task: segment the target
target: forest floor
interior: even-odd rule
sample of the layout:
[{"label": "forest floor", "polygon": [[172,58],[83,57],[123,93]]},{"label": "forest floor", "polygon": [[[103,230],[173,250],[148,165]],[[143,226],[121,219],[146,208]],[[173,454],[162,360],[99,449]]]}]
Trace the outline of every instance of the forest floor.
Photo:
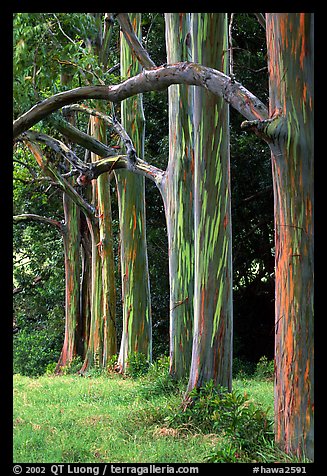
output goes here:
[{"label": "forest floor", "polygon": [[[196,463],[206,462],[208,456],[220,446],[224,444],[223,435],[202,431],[194,425],[170,425],[171,415],[180,411],[181,392],[147,392],[147,387],[142,379],[124,378],[118,375],[83,378],[76,375],[56,376],[43,376],[36,378],[14,375],[14,455],[13,459],[15,463],[99,463],[103,462],[120,463]],[[273,381],[259,381],[252,379],[234,380],[233,387],[263,406],[271,418],[273,414]]]}]

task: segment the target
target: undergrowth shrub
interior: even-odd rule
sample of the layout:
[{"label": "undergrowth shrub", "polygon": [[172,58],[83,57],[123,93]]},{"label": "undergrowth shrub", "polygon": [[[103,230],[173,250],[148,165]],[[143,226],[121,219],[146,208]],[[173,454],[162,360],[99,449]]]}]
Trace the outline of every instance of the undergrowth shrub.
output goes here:
[{"label": "undergrowth shrub", "polygon": [[256,371],[255,369],[254,377],[260,380],[264,380],[268,379],[269,380],[273,379],[274,375],[274,360],[268,360],[266,356],[262,356],[259,360],[256,366]]},{"label": "undergrowth shrub", "polygon": [[164,395],[169,394],[172,392],[177,392],[179,387],[179,382],[174,381],[169,372],[169,368],[170,362],[168,356],[161,356],[152,364],[150,366],[147,373],[142,377],[140,384],[140,388],[139,392],[142,397],[147,399],[153,396]]},{"label": "undergrowth shrub", "polygon": [[230,442],[230,446],[219,447],[208,456],[208,461],[213,462],[228,461],[230,462],[236,460],[242,453],[254,451],[260,443],[265,442],[272,439],[273,435],[272,426],[272,421],[268,418],[267,413],[258,405],[239,392],[235,391],[229,392],[225,387],[216,387],[212,380],[199,389],[195,389],[190,392],[185,407],[166,419],[170,425],[176,427],[192,427],[207,433],[215,433],[226,436]]},{"label": "undergrowth shrub", "polygon": [[58,359],[60,354],[58,342],[55,336],[49,334],[46,329],[42,329],[37,332],[30,332],[22,328],[19,333],[14,336],[13,353],[13,372],[19,374],[34,377],[44,374],[48,364]]},{"label": "undergrowth shrub", "polygon": [[83,361],[81,357],[79,356],[75,356],[70,363],[66,366],[61,367],[61,372],[62,370],[63,375],[70,375],[78,373],[81,368],[83,364]]},{"label": "undergrowth shrub", "polygon": [[149,368],[149,363],[146,356],[143,353],[139,352],[134,352],[129,355],[127,360],[126,371],[126,375],[133,378],[137,378],[142,376],[142,375],[146,374]]}]

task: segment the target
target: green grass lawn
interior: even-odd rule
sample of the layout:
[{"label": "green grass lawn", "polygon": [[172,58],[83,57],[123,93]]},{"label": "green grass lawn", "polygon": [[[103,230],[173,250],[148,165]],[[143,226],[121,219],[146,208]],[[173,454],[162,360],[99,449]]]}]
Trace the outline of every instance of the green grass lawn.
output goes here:
[{"label": "green grass lawn", "polygon": [[[205,434],[195,427],[173,428],[169,426],[168,420],[172,413],[178,411],[181,401],[181,395],[176,393],[153,395],[145,399],[142,390],[142,380],[125,379],[118,375],[107,377],[85,378],[70,375],[58,377],[43,376],[38,379],[14,375],[14,463],[58,463],[93,462],[166,463],[203,462],[208,454],[218,445],[224,444],[223,437],[216,434]],[[272,413],[273,403],[273,386],[271,382],[257,382],[253,380],[235,380],[234,387],[260,403]]]}]

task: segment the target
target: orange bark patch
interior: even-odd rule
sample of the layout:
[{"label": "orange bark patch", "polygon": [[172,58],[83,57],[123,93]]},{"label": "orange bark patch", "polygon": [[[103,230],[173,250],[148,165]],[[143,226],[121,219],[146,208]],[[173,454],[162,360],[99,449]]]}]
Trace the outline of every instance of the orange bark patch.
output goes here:
[{"label": "orange bark patch", "polygon": [[133,233],[136,229],[136,213],[135,208],[134,206],[133,217]]},{"label": "orange bark patch", "polygon": [[305,45],[306,41],[305,28],[305,13],[300,13],[300,20],[299,31],[299,35],[301,39],[300,61],[301,70],[302,68],[303,70],[303,66],[305,54]]},{"label": "orange bark patch", "polygon": [[228,223],[228,216],[229,215],[225,214],[223,223],[224,227],[225,231]]},{"label": "orange bark patch", "polygon": [[307,85],[305,82],[303,85],[303,99],[304,103],[306,103],[307,93]]}]

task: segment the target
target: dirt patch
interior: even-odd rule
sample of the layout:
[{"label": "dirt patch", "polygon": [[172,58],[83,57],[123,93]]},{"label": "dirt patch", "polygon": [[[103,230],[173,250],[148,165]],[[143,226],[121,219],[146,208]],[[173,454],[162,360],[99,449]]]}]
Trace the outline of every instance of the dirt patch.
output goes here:
[{"label": "dirt patch", "polygon": [[156,428],[153,433],[154,436],[157,437],[175,437],[175,438],[180,436],[179,431],[176,429],[164,427],[160,428]]}]

